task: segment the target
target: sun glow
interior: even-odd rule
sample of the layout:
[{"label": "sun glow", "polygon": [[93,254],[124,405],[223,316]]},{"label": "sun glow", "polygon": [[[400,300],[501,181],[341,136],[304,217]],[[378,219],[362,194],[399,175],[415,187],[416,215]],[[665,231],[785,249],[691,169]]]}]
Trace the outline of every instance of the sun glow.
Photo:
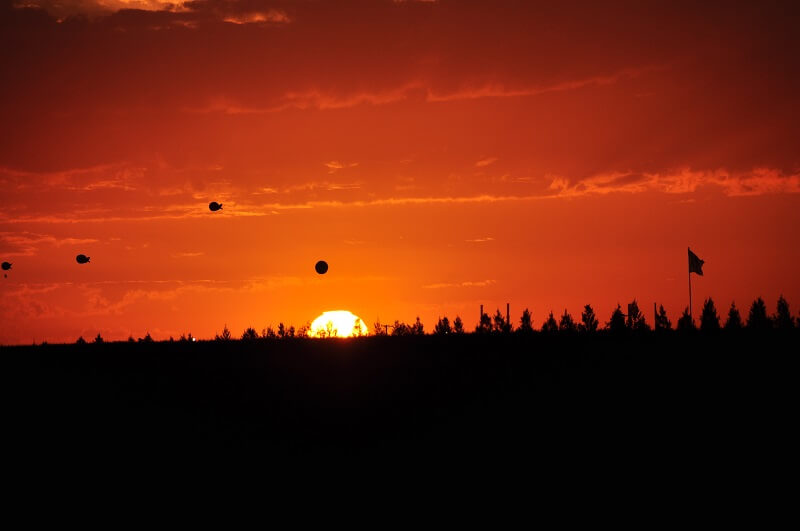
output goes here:
[{"label": "sun glow", "polygon": [[338,310],[340,311],[328,311],[324,312],[311,323],[310,337],[350,337],[367,335],[368,329],[364,321],[354,314],[348,311]]}]

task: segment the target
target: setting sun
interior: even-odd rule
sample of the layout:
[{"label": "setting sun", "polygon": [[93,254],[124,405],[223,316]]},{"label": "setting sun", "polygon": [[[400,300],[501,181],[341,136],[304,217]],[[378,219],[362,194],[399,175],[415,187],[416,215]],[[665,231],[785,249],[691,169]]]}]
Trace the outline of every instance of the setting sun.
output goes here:
[{"label": "setting sun", "polygon": [[340,310],[336,311],[328,311],[324,312],[311,323],[310,337],[349,337],[367,335],[368,329],[364,321],[354,314],[348,311]]}]

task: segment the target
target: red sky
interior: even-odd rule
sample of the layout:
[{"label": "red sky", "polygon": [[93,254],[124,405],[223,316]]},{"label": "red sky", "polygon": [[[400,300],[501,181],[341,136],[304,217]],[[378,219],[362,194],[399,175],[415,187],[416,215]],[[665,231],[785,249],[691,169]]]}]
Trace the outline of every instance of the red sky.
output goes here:
[{"label": "red sky", "polygon": [[[429,331],[439,315],[460,316],[473,328],[480,303],[492,312],[510,302],[514,319],[528,306],[538,327],[550,311],[579,313],[588,302],[605,321],[614,307],[637,298],[651,323],[652,302],[663,303],[674,321],[687,303],[687,245],[706,261],[704,277],[693,277],[695,309],[710,295],[724,314],[733,299],[743,312],[761,294],[773,311],[778,294],[786,295],[795,314],[800,306],[798,223],[800,219],[800,67],[797,51],[798,7],[766,2],[732,6],[730,2],[615,3],[583,2],[203,1],[170,4],[152,0],[0,0],[0,186],[4,201],[0,217],[0,258],[15,264],[0,286],[0,343],[73,341],[80,335],[122,339],[150,332],[157,340],[187,332],[210,338],[226,324],[235,332],[284,322],[300,326],[326,310],[347,309],[369,322],[422,319]],[[312,266],[321,258],[331,264],[328,275],[317,276]],[[222,212],[208,212],[212,199],[224,203]],[[80,267],[73,258],[82,252],[92,261]]]}]

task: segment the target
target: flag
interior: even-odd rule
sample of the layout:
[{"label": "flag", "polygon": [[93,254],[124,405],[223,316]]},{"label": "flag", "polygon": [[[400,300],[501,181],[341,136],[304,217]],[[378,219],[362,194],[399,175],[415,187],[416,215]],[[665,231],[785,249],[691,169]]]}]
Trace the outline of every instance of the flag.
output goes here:
[{"label": "flag", "polygon": [[705,262],[702,260],[689,249],[688,253],[689,273],[695,273],[703,277],[702,267]]}]

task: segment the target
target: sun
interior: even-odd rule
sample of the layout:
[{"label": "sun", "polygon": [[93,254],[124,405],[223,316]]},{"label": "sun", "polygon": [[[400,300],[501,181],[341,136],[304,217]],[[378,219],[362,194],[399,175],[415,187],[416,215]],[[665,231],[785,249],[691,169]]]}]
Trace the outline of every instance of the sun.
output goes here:
[{"label": "sun", "polygon": [[350,337],[367,335],[368,329],[364,321],[354,314],[348,311],[341,310],[324,312],[312,322],[310,332],[310,337]]}]

